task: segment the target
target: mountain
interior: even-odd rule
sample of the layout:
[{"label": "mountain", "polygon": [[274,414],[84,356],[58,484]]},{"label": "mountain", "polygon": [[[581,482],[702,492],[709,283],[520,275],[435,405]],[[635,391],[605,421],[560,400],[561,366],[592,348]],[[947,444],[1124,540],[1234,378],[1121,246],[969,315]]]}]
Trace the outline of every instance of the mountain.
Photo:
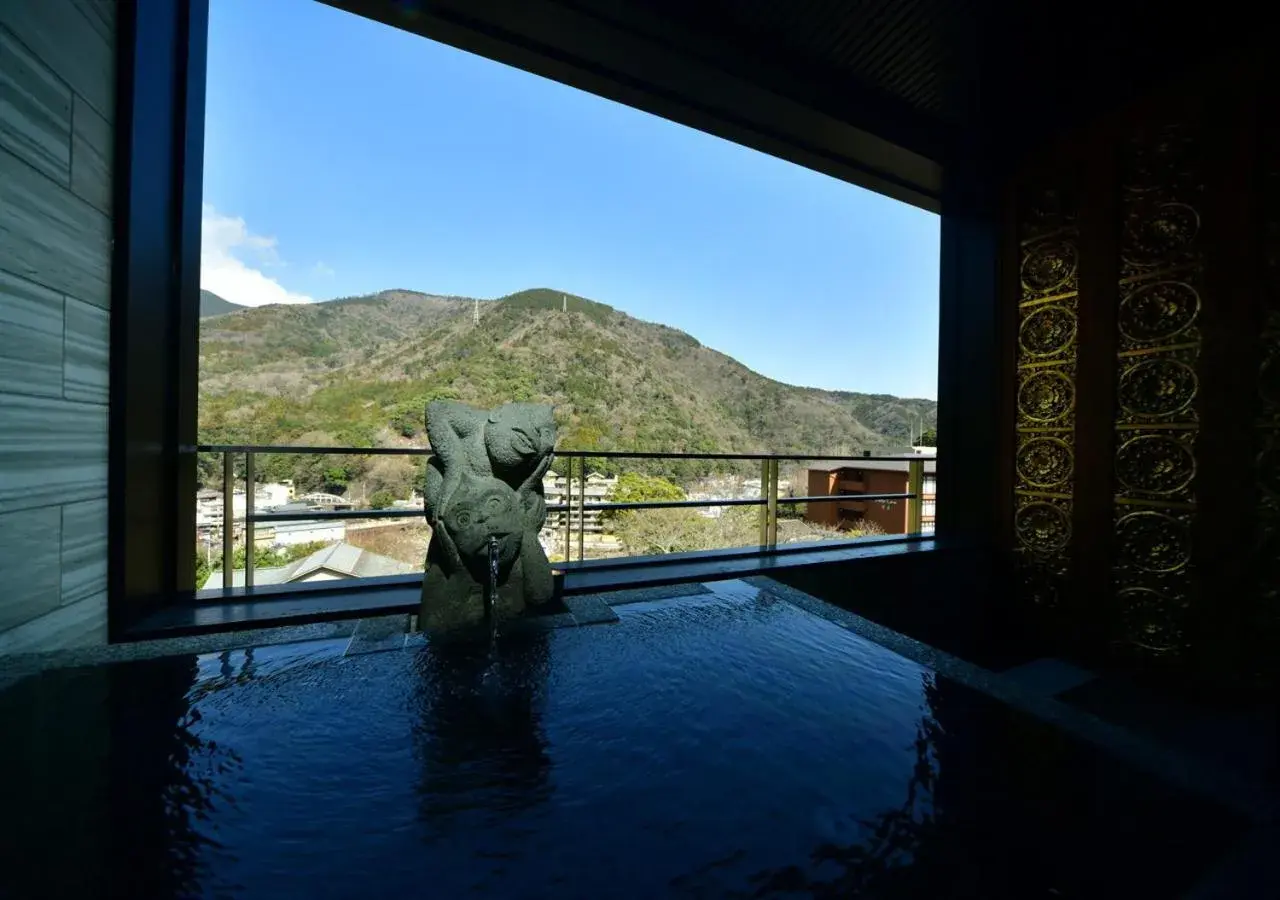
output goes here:
[{"label": "mountain", "polygon": [[245,306],[228,301],[210,291],[202,289],[200,293],[200,317],[204,318],[227,314],[247,308]]},{"label": "mountain", "polygon": [[937,426],[935,401],[799,387],[771,380],[677,329],[638,320],[602,303],[548,289],[534,289],[489,301],[395,290],[313,304],[247,308],[201,320],[200,440],[221,443],[334,443],[352,446],[423,444],[423,408],[432,398],[456,398],[485,408],[512,400],[546,402],[555,405],[562,447],[654,451],[790,452],[812,454],[905,449],[918,415],[925,428]]}]

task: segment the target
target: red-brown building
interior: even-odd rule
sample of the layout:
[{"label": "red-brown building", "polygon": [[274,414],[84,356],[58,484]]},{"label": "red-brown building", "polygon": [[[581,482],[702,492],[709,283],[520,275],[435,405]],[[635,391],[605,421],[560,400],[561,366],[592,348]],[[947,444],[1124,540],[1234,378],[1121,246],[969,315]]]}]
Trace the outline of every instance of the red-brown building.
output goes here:
[{"label": "red-brown building", "polygon": [[[816,523],[843,528],[854,529],[865,523],[873,524],[887,534],[906,534],[910,532],[910,506],[907,500],[875,500],[857,499],[864,495],[898,494],[909,493],[911,461],[922,459],[919,455],[890,460],[881,459],[827,466],[814,464],[808,467],[807,496],[849,496],[848,501],[808,503],[805,518]],[[936,482],[936,458],[926,456],[923,460],[923,473],[921,495],[921,533],[934,532]]]}]

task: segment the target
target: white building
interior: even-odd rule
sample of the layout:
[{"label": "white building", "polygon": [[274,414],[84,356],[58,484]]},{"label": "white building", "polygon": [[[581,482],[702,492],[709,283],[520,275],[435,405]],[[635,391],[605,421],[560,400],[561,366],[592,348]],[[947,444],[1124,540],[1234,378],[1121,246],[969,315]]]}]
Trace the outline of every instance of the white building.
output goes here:
[{"label": "white building", "polygon": [[[700,481],[686,494],[690,500],[710,501],[723,499],[727,500],[756,499],[761,498],[761,478],[744,479],[739,476],[711,476]],[[712,518],[718,518],[730,507],[714,505],[696,509],[701,516]],[[781,478],[778,483],[778,497],[786,497],[790,495],[790,481]]]},{"label": "white building", "polygon": [[[276,482],[257,485],[254,494],[254,511],[266,511],[285,505],[291,501],[293,489],[291,482]],[[197,514],[203,513],[220,521],[223,515],[223,496],[221,491],[200,491],[197,495]],[[234,518],[242,520],[246,511],[246,494],[244,489],[235,489],[232,494],[232,509]]]},{"label": "white building", "polygon": [[[584,492],[578,479],[574,478],[571,485],[567,485],[565,477],[548,472],[543,481],[544,493],[548,506],[570,504],[575,508],[571,513],[571,526],[575,534],[579,527],[579,517],[583,517],[586,533],[599,533],[603,531],[600,518],[601,510],[580,511],[576,508],[581,501],[579,494],[582,490],[587,504],[606,502],[617,484],[617,477],[607,477],[598,473],[588,473]],[[559,534],[563,534],[565,512],[553,512],[548,514],[545,528]]]},{"label": "white building", "polygon": [[289,503],[293,495],[293,486],[291,481],[259,484],[255,491],[255,507],[266,510],[275,508]]},{"label": "white building", "polygon": [[[258,529],[264,531],[263,538],[276,546],[291,546],[319,542],[328,543],[344,541],[346,533],[346,527],[344,521],[320,520],[300,520],[274,523],[269,526],[259,524]],[[267,528],[273,529],[271,534],[264,533]]]}]

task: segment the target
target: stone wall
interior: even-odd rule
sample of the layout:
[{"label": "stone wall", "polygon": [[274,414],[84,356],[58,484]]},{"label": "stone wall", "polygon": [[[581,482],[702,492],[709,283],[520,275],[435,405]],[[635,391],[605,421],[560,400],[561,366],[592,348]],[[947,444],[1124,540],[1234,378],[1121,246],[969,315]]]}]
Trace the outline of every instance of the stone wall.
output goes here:
[{"label": "stone wall", "polygon": [[105,642],[107,598],[107,427],[113,124],[115,101],[116,9],[113,0],[3,0],[0,4],[0,606],[0,654]]}]

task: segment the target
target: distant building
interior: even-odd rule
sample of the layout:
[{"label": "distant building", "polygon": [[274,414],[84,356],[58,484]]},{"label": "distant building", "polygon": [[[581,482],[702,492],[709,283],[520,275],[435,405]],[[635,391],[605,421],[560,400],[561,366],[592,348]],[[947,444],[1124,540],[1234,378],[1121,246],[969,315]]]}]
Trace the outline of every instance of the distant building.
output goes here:
[{"label": "distant building", "polygon": [[[268,544],[276,546],[291,546],[319,542],[336,542],[345,540],[346,527],[344,521],[322,520],[299,520],[264,524],[259,524],[255,530],[255,542],[260,543],[264,538]],[[262,539],[257,537],[258,532],[262,533]]]},{"label": "distant building", "polygon": [[[755,499],[761,497],[761,479],[757,478],[744,479],[738,476],[711,476],[700,480],[686,492],[687,499],[703,501],[722,500]],[[705,507],[700,507],[696,510],[699,515],[710,518],[720,518],[729,507],[714,505]],[[781,479],[778,483],[778,497],[786,497],[790,495],[791,484],[787,479]]]},{"label": "distant building", "polygon": [[[254,511],[261,511],[273,509],[290,502],[293,490],[291,481],[256,484],[254,494]],[[233,514],[235,518],[243,518],[246,511],[246,492],[242,489],[235,489],[232,496]],[[219,494],[217,502],[221,506],[221,495]]]},{"label": "distant building", "polygon": [[923,459],[921,533],[933,533],[936,508],[936,456],[931,448],[921,448],[930,451],[890,460],[870,460],[829,465],[808,465],[808,496],[848,496],[848,501],[807,503],[805,517],[808,521],[841,528],[856,529],[860,523],[872,523],[888,534],[908,534],[908,502],[904,500],[858,500],[859,495],[909,493],[910,464],[912,460]]},{"label": "distant building", "polygon": [[[417,566],[374,553],[346,543],[339,543],[322,549],[286,566],[254,568],[254,586],[372,577],[413,573],[421,570]],[[223,587],[223,573],[215,570],[206,581],[203,589],[217,589]],[[245,583],[245,570],[236,570],[232,572],[233,586],[242,588]]]},{"label": "distant building", "polygon": [[[580,514],[587,534],[602,533],[601,510],[578,511],[580,485],[578,479],[574,478],[570,490],[565,478],[549,471],[543,481],[544,493],[548,507],[571,503],[574,508],[571,514],[571,525],[573,532],[577,534]],[[589,473],[586,479],[585,500],[588,504],[606,502],[618,482],[616,477],[607,477],[598,473]],[[545,527],[557,534],[563,534],[566,512],[553,512],[548,514]]]},{"label": "distant building", "polygon": [[264,509],[274,509],[289,503],[293,495],[293,486],[292,481],[278,482],[259,484],[255,491],[255,508]]},{"label": "distant building", "polygon": [[[201,489],[196,494],[196,521],[198,534],[209,539],[221,529],[225,515],[223,494],[221,490]],[[277,510],[290,503],[293,490],[292,482],[287,480],[280,482],[264,483],[256,487],[254,495],[254,507],[256,512]],[[233,520],[243,520],[247,507],[245,490],[237,489],[232,492],[232,508]],[[239,526],[234,530],[239,531]]]}]

